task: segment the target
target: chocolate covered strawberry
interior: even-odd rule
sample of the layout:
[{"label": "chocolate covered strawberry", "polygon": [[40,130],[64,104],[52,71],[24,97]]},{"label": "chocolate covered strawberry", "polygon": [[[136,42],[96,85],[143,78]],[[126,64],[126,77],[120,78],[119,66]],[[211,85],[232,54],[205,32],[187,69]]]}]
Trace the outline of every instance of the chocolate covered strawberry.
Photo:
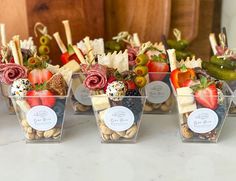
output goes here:
[{"label": "chocolate covered strawberry", "polygon": [[193,88],[195,90],[195,94],[194,95],[197,102],[197,103],[206,108],[208,108],[214,110],[218,107],[218,92],[215,83],[210,82],[209,83],[205,77],[202,77],[200,81],[201,84],[200,85]]}]

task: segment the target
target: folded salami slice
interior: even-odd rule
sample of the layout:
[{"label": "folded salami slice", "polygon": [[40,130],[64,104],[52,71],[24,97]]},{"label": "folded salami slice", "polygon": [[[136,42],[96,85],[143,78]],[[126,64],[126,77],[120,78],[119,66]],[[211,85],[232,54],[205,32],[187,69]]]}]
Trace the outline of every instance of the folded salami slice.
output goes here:
[{"label": "folded salami slice", "polygon": [[10,63],[8,64],[0,64],[0,81],[7,84],[11,84],[16,80],[22,78],[26,78],[27,76],[27,69],[25,67],[18,65],[14,63]]},{"label": "folded salami slice", "polygon": [[106,85],[107,81],[106,72],[107,74],[107,68],[105,66],[98,64],[94,64],[86,73],[86,77],[84,81],[84,84],[87,88],[92,90],[101,89]]}]

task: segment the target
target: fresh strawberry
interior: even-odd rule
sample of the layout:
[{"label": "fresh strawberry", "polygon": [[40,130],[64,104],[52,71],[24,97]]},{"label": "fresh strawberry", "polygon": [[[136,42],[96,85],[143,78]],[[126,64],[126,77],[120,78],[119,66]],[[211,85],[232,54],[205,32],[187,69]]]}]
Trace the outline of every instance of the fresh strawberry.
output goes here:
[{"label": "fresh strawberry", "polygon": [[208,82],[206,78],[204,77],[202,77],[201,81],[201,85],[197,87],[194,95],[197,102],[202,106],[206,108],[208,108],[214,110],[218,107],[218,92],[215,84],[211,82]]},{"label": "fresh strawberry", "polygon": [[52,107],[54,106],[56,101],[54,97],[52,96],[54,96],[50,91],[46,90],[41,90],[39,91],[33,90],[29,91],[28,91],[26,95],[27,96],[26,100],[31,107],[37,106],[39,105],[43,105],[48,107]]},{"label": "fresh strawberry", "polygon": [[135,81],[129,80],[125,82],[126,85],[128,90],[132,90],[136,89],[136,84],[133,82]]},{"label": "fresh strawberry", "polygon": [[167,62],[166,55],[164,54],[159,54],[158,56],[154,55],[153,55],[151,60],[149,61],[148,66],[149,77],[151,81],[156,81],[160,80],[159,81],[164,79],[166,75],[165,71],[166,72],[169,72],[169,66]]},{"label": "fresh strawberry", "polygon": [[34,69],[28,74],[28,78],[32,85],[39,84],[37,85],[42,84],[51,78],[53,74],[50,71],[46,69]]}]

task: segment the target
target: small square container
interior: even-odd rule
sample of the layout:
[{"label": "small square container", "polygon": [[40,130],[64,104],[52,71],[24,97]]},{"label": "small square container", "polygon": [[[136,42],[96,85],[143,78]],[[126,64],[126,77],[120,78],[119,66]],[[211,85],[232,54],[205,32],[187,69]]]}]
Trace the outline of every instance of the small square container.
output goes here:
[{"label": "small square container", "polygon": [[147,98],[144,108],[144,114],[168,114],[172,113],[175,107],[175,101],[169,80],[170,76],[170,72],[151,72],[148,74],[149,78],[149,82],[145,87]]},{"label": "small square container", "polygon": [[[64,122],[65,114],[65,110],[71,87],[71,80],[69,86],[67,93],[67,95],[63,96],[45,96],[41,97],[37,96],[27,96],[18,98],[14,96],[10,96],[18,119],[23,132],[27,143],[44,143],[59,142],[61,141]],[[45,104],[33,106],[31,107],[27,101],[35,101],[36,99],[40,99],[42,103],[42,101],[48,101],[55,100],[55,103],[53,107],[48,106],[50,105]]]},{"label": "small square container", "polygon": [[74,114],[83,115],[91,115],[93,114],[92,103],[91,101],[89,89],[87,88],[83,85],[83,81],[85,77],[83,73],[74,73],[72,77],[72,92],[71,99],[72,107],[74,111]]},{"label": "small square container", "polygon": [[179,117],[180,136],[183,142],[197,142],[212,143],[216,143],[218,140],[225,121],[227,117],[228,113],[232,100],[232,92],[226,82],[222,82],[222,88],[220,93],[218,89],[218,97],[213,97],[215,96],[203,97],[206,99],[218,99],[218,104],[215,110],[205,107],[201,106],[196,100],[196,98],[193,93],[189,87],[185,87],[182,89],[175,90],[172,85],[173,92],[176,98],[177,105]]},{"label": "small square container", "polygon": [[102,144],[103,143],[134,143],[136,142],[143,113],[143,109],[146,99],[144,92],[143,90],[141,96],[122,96],[109,98],[106,94],[98,95],[91,95],[91,99],[94,112]]},{"label": "small square container", "polygon": [[3,99],[3,100],[5,103],[5,107],[7,108],[8,114],[13,115],[15,115],[16,114],[14,108],[10,97],[9,96],[9,87],[12,85],[8,85],[4,83],[2,83],[0,84],[1,88],[1,91]]}]

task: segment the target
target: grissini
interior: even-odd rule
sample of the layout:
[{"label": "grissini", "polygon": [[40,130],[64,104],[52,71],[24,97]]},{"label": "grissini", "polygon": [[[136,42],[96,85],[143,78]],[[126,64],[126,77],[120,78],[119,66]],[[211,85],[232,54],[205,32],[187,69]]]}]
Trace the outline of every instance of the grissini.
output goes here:
[{"label": "grissini", "polygon": [[6,46],[7,45],[6,41],[6,37],[5,24],[0,24],[1,38],[1,42],[2,46]]},{"label": "grissini", "polygon": [[95,63],[94,60],[93,50],[91,45],[90,40],[88,36],[87,36],[83,39],[86,47],[89,61],[89,64],[94,64]]},{"label": "grissini", "polygon": [[71,31],[70,27],[69,22],[68,20],[63,20],[62,23],[63,23],[66,35],[67,43],[68,45],[72,45],[72,38]]},{"label": "grissini", "polygon": [[62,53],[66,53],[67,51],[67,49],[62,41],[58,32],[57,32],[53,34],[53,38],[54,37],[56,41],[58,46],[60,49]]},{"label": "grissini", "polygon": [[217,49],[216,48],[218,45],[216,41],[215,34],[214,33],[210,33],[209,35],[209,39],[212,50],[215,56],[217,53]]},{"label": "grissini", "polygon": [[86,59],[85,61],[84,57],[81,52],[76,45],[73,45],[73,49],[76,55],[79,59],[82,64],[87,64]]},{"label": "grissini", "polygon": [[12,40],[10,42],[10,46],[12,51],[13,59],[14,57],[14,62],[19,65],[20,65],[20,63],[17,50],[15,42]]},{"label": "grissini", "polygon": [[20,39],[19,35],[15,35],[14,37],[13,35],[13,40],[15,43],[18,55],[19,59],[20,66],[21,64],[23,67],[23,58],[21,50]]}]

